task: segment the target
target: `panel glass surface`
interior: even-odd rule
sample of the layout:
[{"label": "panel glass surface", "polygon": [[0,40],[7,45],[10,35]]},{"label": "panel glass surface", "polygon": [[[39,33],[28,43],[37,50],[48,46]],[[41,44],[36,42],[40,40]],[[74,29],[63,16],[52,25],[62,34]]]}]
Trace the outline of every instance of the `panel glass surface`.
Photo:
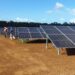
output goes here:
[{"label": "panel glass surface", "polygon": [[69,41],[53,41],[53,43],[57,46],[55,47],[62,48],[75,48],[75,45]]},{"label": "panel glass surface", "polygon": [[[53,42],[55,46],[59,48],[75,48],[75,43],[74,43],[74,36],[67,36],[68,33],[69,35],[74,35],[75,33],[74,31],[71,30],[70,28],[67,27],[67,26],[53,26],[53,30],[50,30],[48,29],[48,30],[46,29],[47,28],[47,26],[41,26],[44,30],[45,31],[48,37],[51,40],[51,42]],[[49,27],[48,27],[49,28]],[[73,39],[73,40],[72,40]]]},{"label": "panel glass surface", "polygon": [[31,33],[31,38],[43,38],[42,35],[41,35],[38,33]]},{"label": "panel glass surface", "polygon": [[28,33],[19,33],[19,38],[30,38],[30,34]]}]

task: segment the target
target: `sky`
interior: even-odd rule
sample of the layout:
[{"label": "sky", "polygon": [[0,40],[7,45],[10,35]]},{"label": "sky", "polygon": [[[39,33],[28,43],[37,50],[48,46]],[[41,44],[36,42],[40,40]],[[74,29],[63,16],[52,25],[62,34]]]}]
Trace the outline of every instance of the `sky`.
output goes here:
[{"label": "sky", "polygon": [[9,21],[13,20],[14,21],[29,22],[35,22],[48,23],[57,22],[61,23],[66,22],[74,22],[75,24],[75,0],[0,0],[0,20],[4,20]]}]

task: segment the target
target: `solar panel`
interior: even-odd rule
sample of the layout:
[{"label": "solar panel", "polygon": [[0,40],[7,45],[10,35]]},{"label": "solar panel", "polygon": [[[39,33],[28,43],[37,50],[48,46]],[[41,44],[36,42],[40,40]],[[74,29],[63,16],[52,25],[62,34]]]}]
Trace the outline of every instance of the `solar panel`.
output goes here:
[{"label": "solar panel", "polygon": [[30,27],[28,28],[30,32],[31,33],[39,33],[38,28],[39,27]]},{"label": "solar panel", "polygon": [[48,33],[47,34],[52,35],[56,34],[54,35],[58,34],[61,34],[58,30],[54,29],[56,30],[44,30]]},{"label": "solar panel", "polygon": [[44,26],[42,24],[42,27],[44,27],[45,30],[55,30],[54,26]]},{"label": "solar panel", "polygon": [[41,35],[38,33],[31,33],[31,38],[43,38],[42,35]]},{"label": "solar panel", "polygon": [[43,38],[47,38],[45,33],[41,33],[43,37]]},{"label": "solar panel", "polygon": [[[72,34],[70,33],[75,34],[75,32],[69,29],[68,27],[64,26],[52,26],[54,27],[50,26],[41,26],[41,27],[45,32],[48,37],[51,41],[52,42],[53,42],[56,47],[61,48],[75,48],[75,44],[74,43],[71,39],[72,38],[70,38],[65,34]],[[46,28],[47,28],[47,29],[46,30]]]},{"label": "solar panel", "polygon": [[[66,47],[72,48],[70,47],[75,47],[75,26],[41,26],[39,27],[12,27],[12,28],[14,32],[15,30],[14,35],[19,37],[20,38],[33,39],[37,39],[42,38],[40,39],[46,38],[46,36],[53,42],[56,47],[64,47],[68,48]],[[10,33],[10,27],[8,28],[9,30]]]},{"label": "solar panel", "polygon": [[60,30],[65,34],[71,34],[71,35],[75,34],[75,32],[69,29],[67,30]]},{"label": "solar panel", "polygon": [[[75,32],[70,26],[66,26],[65,29],[64,31],[64,29],[60,29],[61,27],[57,29],[59,29],[63,32],[62,33],[66,34],[64,35],[67,36],[74,44],[75,42],[75,38],[74,40],[75,36]],[[62,27],[63,27],[63,26],[62,25]],[[67,29],[66,30],[66,28],[67,28]]]},{"label": "solar panel", "polygon": [[24,38],[26,39],[30,38],[30,34],[28,33],[19,33],[19,38],[25,39]]},{"label": "solar panel", "polygon": [[[71,35],[75,34],[75,30],[74,32],[70,27],[66,26],[57,26],[57,28],[63,32],[65,34],[71,34]],[[65,28],[64,29],[64,27],[65,27]]]},{"label": "solar panel", "polygon": [[39,31],[44,38],[46,38],[46,34],[44,32],[40,27],[39,30]]},{"label": "solar panel", "polygon": [[68,26],[71,28],[74,30],[75,30],[75,26]]},{"label": "solar panel", "polygon": [[75,43],[75,35],[67,35],[71,40]]},{"label": "solar panel", "polygon": [[28,33],[28,28],[26,27],[17,27],[16,30],[17,32]]},{"label": "solar panel", "polygon": [[58,28],[62,30],[67,30],[70,29],[66,26],[55,26]]},{"label": "solar panel", "polygon": [[56,41],[68,41],[68,40],[65,36],[61,35],[47,35],[49,36],[51,40]]},{"label": "solar panel", "polygon": [[53,41],[53,42],[56,46],[58,48],[75,48],[75,45],[68,40],[69,41]]},{"label": "solar panel", "polygon": [[38,27],[18,27],[16,28],[17,32],[15,33],[17,33],[19,38],[24,38],[28,39],[26,38],[30,39],[34,39],[38,38],[36,39],[43,38],[41,39],[46,38],[45,33]]}]

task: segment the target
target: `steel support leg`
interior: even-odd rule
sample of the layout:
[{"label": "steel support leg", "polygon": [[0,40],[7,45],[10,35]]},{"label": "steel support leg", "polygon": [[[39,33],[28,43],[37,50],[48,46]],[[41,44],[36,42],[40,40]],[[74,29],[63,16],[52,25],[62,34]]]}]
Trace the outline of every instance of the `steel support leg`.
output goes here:
[{"label": "steel support leg", "polygon": [[46,50],[48,47],[48,38],[46,38]]},{"label": "steel support leg", "polygon": [[60,54],[60,48],[57,49],[58,55]]}]

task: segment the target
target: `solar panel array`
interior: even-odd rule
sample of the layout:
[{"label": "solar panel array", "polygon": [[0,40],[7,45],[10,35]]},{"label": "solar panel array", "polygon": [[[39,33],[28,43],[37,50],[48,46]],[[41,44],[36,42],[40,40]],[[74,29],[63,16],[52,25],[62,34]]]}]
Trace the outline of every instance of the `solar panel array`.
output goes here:
[{"label": "solar panel array", "polygon": [[70,28],[70,26],[41,26],[41,27],[45,32],[48,37],[54,45],[58,48],[75,48],[75,38],[74,40],[75,36],[75,31]]},{"label": "solar panel array", "polygon": [[44,32],[38,27],[17,27],[16,30],[16,34],[17,34],[19,38],[32,39],[41,39],[42,37],[42,39],[46,38],[46,36]]},{"label": "solar panel array", "polygon": [[[65,26],[64,30],[63,27],[57,26],[58,30],[59,29],[71,40],[74,44],[75,42],[75,30],[72,29],[74,26],[72,28],[69,26]],[[59,27],[60,27],[61,28],[59,28]]]},{"label": "solar panel array", "polygon": [[[40,39],[49,38],[51,41],[55,46],[55,47],[60,48],[75,48],[75,26],[49,26],[45,25],[47,26],[43,25],[39,27],[12,27],[13,31],[14,31],[14,35],[17,37],[24,39],[24,38],[27,39]],[[11,30],[10,26],[8,29],[9,33],[10,33]],[[0,30],[1,33],[2,29],[2,27]]]}]

